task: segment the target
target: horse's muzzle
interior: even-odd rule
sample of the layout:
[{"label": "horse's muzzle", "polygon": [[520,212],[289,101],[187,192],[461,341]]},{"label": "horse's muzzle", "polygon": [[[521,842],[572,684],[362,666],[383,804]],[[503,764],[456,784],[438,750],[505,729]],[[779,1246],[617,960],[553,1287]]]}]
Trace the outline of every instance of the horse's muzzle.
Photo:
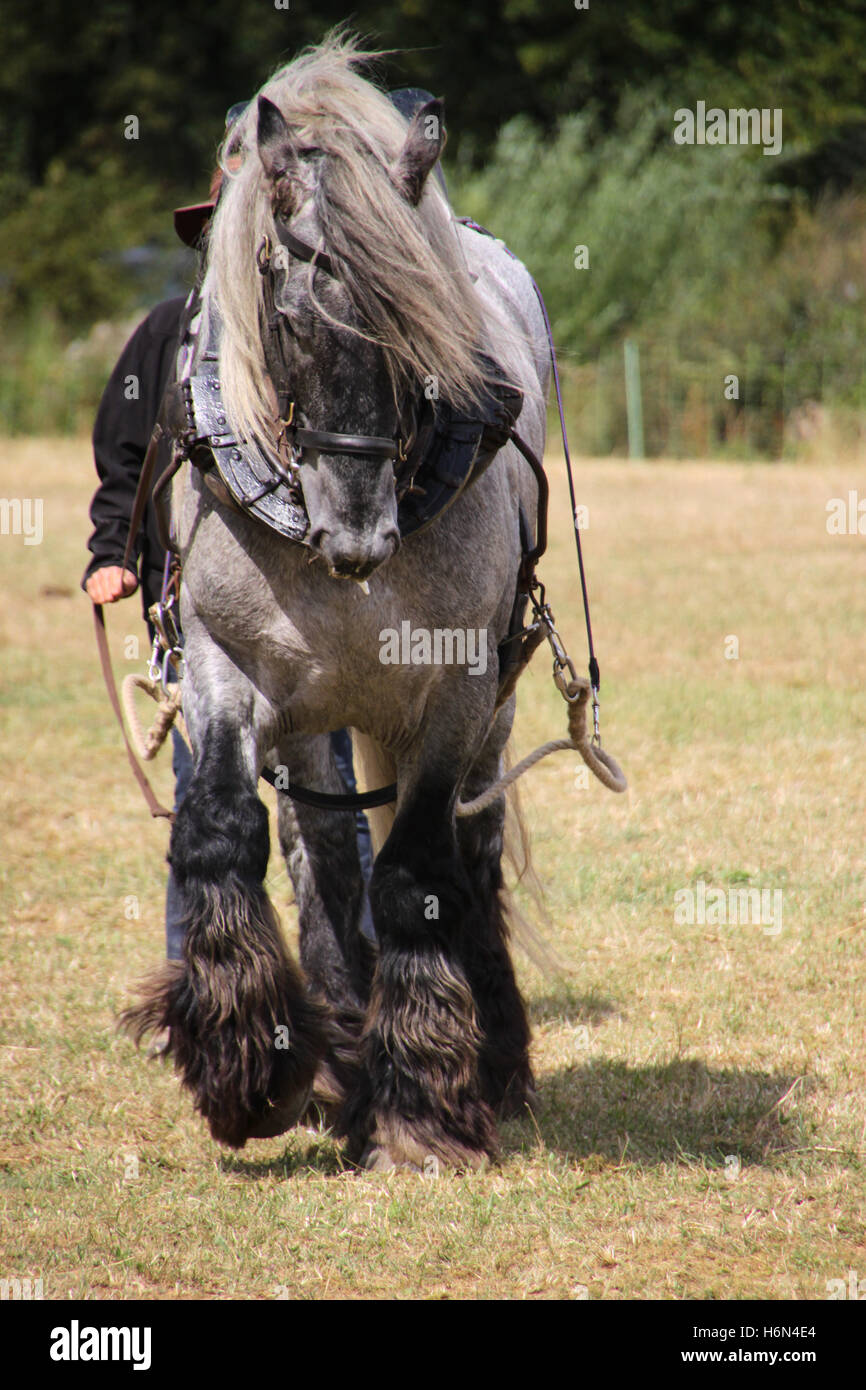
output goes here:
[{"label": "horse's muzzle", "polygon": [[357,538],[346,532],[334,534],[322,528],[314,533],[309,542],[312,548],[325,559],[332,577],[362,581],[366,579],[395,554],[400,545],[400,535],[395,526],[371,538]]}]

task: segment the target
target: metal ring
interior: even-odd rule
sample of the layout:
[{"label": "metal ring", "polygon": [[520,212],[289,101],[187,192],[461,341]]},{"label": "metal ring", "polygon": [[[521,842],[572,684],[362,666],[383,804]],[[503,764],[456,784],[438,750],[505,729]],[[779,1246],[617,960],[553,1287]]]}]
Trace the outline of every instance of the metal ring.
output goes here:
[{"label": "metal ring", "polygon": [[168,695],[168,672],[169,664],[174,665],[176,680],[180,680],[182,676],[183,649],[179,647],[165,649],[161,667],[158,671],[160,682],[164,692]]}]

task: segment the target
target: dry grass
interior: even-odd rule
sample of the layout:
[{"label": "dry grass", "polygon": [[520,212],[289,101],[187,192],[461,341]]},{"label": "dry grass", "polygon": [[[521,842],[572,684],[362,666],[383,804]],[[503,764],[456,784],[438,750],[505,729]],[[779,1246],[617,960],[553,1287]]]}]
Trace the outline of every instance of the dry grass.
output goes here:
[{"label": "dry grass", "polygon": [[[863,538],[827,535],[824,504],[859,484],[857,467],[579,464],[579,499],[591,509],[586,548],[603,680],[603,734],[632,781],[627,799],[575,784],[573,761],[560,754],[528,777],[522,794],[552,921],[545,929],[565,968],[553,976],[520,965],[533,1017],[541,1106],[536,1120],[506,1125],[504,1164],[480,1176],[422,1179],[347,1174],[329,1137],[302,1132],[252,1145],[237,1157],[216,1150],[169,1073],[142,1058],[113,1028],[126,988],[161,954],[166,825],[149,821],[125,765],[99,678],[87,603],[79,590],[93,468],[84,442],[28,439],[0,449],[0,496],[43,496],[45,536],[39,547],[3,535],[2,818],[6,843],[0,887],[3,935],[2,1247],[0,1277],[43,1276],[46,1297],[357,1297],[826,1298],[826,1280],[866,1272],[864,1056],[864,772],[863,632],[866,622]],[[753,925],[676,925],[673,893],[702,879],[711,886],[748,885],[783,890],[783,929],[774,936]],[[565,482],[553,466],[552,550],[542,569],[561,629],[584,666]],[[563,710],[542,652],[521,693],[518,752],[564,730]],[[135,601],[111,615],[116,658],[122,668],[124,634],[143,634]],[[269,884],[291,932],[293,918],[284,866],[274,857]],[[739,660],[725,660],[725,638],[739,638]],[[167,766],[156,777],[168,796]]]}]

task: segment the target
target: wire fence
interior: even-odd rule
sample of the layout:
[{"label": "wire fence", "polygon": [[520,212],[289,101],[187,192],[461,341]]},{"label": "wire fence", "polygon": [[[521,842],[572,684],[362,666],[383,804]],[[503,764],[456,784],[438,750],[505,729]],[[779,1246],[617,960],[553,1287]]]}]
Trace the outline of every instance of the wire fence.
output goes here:
[{"label": "wire fence", "polygon": [[627,340],[625,348],[601,354],[594,362],[577,365],[565,361],[561,366],[569,425],[575,449],[585,454],[680,458],[712,457],[779,458],[796,455],[828,437],[866,454],[866,354],[846,358],[844,364],[802,351],[785,352],[772,362],[759,352],[748,353],[739,365],[720,358],[685,354],[680,346],[661,341]]}]

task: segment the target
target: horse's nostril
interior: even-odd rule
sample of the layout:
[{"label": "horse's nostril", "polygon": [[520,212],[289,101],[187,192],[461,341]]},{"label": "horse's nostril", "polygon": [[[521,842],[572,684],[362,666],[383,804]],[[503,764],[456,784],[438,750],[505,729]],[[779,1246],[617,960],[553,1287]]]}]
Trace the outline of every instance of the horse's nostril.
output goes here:
[{"label": "horse's nostril", "polygon": [[370,562],[370,556],[367,547],[362,547],[343,545],[331,545],[323,548],[323,552],[331,567],[333,573],[342,577],[353,577],[360,571],[368,567]]},{"label": "horse's nostril", "polygon": [[320,527],[310,533],[309,540],[309,545],[316,549],[321,549],[324,538],[329,534],[325,528]]},{"label": "horse's nostril", "polygon": [[364,568],[364,562],[340,557],[336,557],[332,562],[332,567],[335,574],[344,577],[352,577],[359,571]]},{"label": "horse's nostril", "polygon": [[364,580],[393,555],[399,546],[400,541],[399,532],[393,527],[383,533],[369,537],[358,536],[348,531],[332,533],[327,531],[315,532],[311,535],[310,543],[315,546],[320,535],[319,550],[327,562],[334,577]]}]

